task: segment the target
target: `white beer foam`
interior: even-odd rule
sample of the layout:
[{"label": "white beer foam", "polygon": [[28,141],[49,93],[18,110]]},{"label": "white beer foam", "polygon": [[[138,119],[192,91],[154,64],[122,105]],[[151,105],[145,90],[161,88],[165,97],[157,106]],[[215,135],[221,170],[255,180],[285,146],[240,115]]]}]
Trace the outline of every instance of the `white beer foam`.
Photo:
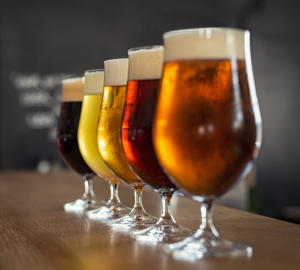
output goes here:
[{"label": "white beer foam", "polygon": [[84,86],[84,82],[82,77],[80,77],[76,78],[64,79],[62,82],[62,102],[67,102],[82,101],[83,99]]},{"label": "white beer foam", "polygon": [[127,85],[128,71],[128,58],[123,58],[121,59],[116,59],[104,61],[104,87],[109,86],[123,86]]},{"label": "white beer foam", "polygon": [[207,59],[230,59],[245,60],[245,45],[248,41],[250,37],[249,31],[239,30],[241,29],[219,28],[201,28],[197,29],[191,29],[168,32],[164,34],[165,62],[177,60]]},{"label": "white beer foam", "polygon": [[129,66],[128,81],[138,80],[142,80],[159,79],[162,77],[163,64],[164,56],[164,50],[163,46],[156,46],[152,48],[150,47],[140,48],[134,49],[128,53],[129,57]]},{"label": "white beer foam", "polygon": [[90,71],[86,71],[85,74],[84,93],[84,95],[99,95],[103,94],[104,78],[104,70],[92,70]]}]

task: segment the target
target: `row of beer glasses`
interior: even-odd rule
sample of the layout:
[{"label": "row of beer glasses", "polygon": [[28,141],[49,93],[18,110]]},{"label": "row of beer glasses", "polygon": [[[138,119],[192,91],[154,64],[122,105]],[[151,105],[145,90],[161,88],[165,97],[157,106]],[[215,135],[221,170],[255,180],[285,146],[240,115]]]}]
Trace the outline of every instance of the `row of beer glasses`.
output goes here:
[{"label": "row of beer glasses", "polygon": [[[62,110],[58,132],[58,145],[65,159],[72,168],[84,176],[86,191],[81,199],[65,205],[66,209],[76,208],[96,209],[88,212],[89,218],[100,218],[111,219],[106,223],[113,226],[125,226],[141,230],[132,232],[131,236],[139,240],[147,240],[161,242],[172,242],[183,241],[165,246],[165,250],[177,258],[194,259],[209,256],[222,256],[253,253],[250,247],[220,238],[212,222],[211,213],[214,200],[228,190],[249,171],[258,152],[261,141],[261,121],[252,72],[249,38],[249,32],[235,29],[205,28],[169,32],[164,35],[164,46],[143,47],[129,50],[129,59],[119,59],[104,61],[104,70],[86,71],[85,76],[84,96],[78,131],[78,142],[82,158],[78,150],[78,145],[74,143],[74,150],[81,158],[81,166],[87,169],[78,170],[68,158],[68,154],[63,142],[76,138],[76,124],[73,124],[74,136],[61,136],[66,125],[77,122],[81,104],[78,96],[66,98],[66,87],[73,85],[71,93],[75,94],[75,84],[80,84],[80,79],[63,81]],[[199,202],[202,220],[199,230],[192,236],[192,231],[177,224],[173,218],[170,209],[171,196],[180,186],[186,195]],[[159,220],[145,212],[142,203],[142,190],[146,183],[161,195],[163,204],[163,213]],[[111,184],[111,198],[106,205],[98,208],[101,203],[93,194],[91,177],[94,172]],[[129,185],[134,189],[135,205],[131,211],[121,203],[118,197],[117,189],[120,179]],[[65,107],[73,105],[72,111],[67,112]]]}]

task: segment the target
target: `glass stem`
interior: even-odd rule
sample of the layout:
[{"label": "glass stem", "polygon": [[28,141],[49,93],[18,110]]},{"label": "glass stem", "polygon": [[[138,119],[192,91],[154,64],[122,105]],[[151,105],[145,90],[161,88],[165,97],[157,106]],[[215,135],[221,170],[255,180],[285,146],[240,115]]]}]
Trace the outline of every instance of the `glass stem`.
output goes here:
[{"label": "glass stem", "polygon": [[110,183],[110,187],[111,195],[109,200],[106,205],[109,206],[113,206],[120,205],[122,204],[119,198],[118,194],[118,190],[119,182],[117,183],[113,182],[115,183]]},{"label": "glass stem", "polygon": [[85,188],[85,192],[82,197],[84,199],[95,199],[95,195],[93,189],[93,175],[91,175],[87,174],[83,176]]},{"label": "glass stem", "polygon": [[174,193],[161,193],[162,205],[163,206],[162,210],[162,214],[157,224],[175,224],[176,222],[173,217],[171,211],[171,201],[173,194]]},{"label": "glass stem", "polygon": [[135,203],[133,208],[131,212],[132,213],[134,212],[136,214],[142,213],[145,212],[145,211],[142,204],[142,196],[143,186],[142,188],[138,187],[136,188],[132,188],[134,189]]},{"label": "glass stem", "polygon": [[210,202],[206,202],[200,203],[201,220],[201,224],[199,228],[195,234],[195,236],[212,235],[216,237],[219,237],[219,235],[213,224],[212,216],[213,202],[214,201],[208,201]]}]

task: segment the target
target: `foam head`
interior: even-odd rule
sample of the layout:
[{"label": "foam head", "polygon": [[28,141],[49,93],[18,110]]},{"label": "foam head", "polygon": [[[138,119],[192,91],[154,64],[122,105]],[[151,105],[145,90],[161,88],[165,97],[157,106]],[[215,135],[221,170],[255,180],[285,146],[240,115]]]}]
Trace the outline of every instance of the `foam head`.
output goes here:
[{"label": "foam head", "polygon": [[249,31],[239,30],[241,29],[221,28],[200,28],[198,29],[191,29],[168,32],[164,34],[165,62],[177,60],[208,59],[232,59],[245,60],[245,43],[248,42],[250,35]]},{"label": "foam head", "polygon": [[104,61],[104,87],[109,86],[123,86],[127,85],[128,71],[128,58],[124,58],[122,59],[116,59]]},{"label": "foam head", "polygon": [[164,50],[163,46],[152,46],[150,47],[145,47],[135,48],[128,51],[129,59],[129,64],[128,81],[138,80],[142,80],[159,79],[162,77],[163,64],[164,56]]},{"label": "foam head", "polygon": [[103,93],[104,79],[104,70],[102,69],[99,69],[95,70],[89,70],[85,72],[84,94],[85,95],[100,95]]},{"label": "foam head", "polygon": [[84,85],[83,78],[81,77],[76,77],[78,78],[74,78],[64,79],[62,82],[62,102],[67,102],[82,101],[83,99]]}]

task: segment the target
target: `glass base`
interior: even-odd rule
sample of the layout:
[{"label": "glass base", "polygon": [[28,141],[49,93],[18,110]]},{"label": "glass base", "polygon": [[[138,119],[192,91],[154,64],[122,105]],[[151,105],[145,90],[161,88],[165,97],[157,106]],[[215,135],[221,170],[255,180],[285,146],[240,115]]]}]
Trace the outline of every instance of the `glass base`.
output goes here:
[{"label": "glass base", "polygon": [[74,212],[90,210],[96,209],[106,204],[106,202],[104,201],[95,200],[87,199],[77,199],[77,200],[73,202],[67,203],[64,205],[64,209],[67,211]]},{"label": "glass base", "polygon": [[92,219],[108,219],[112,218],[115,219],[120,218],[125,215],[129,213],[132,209],[122,204],[118,205],[116,205],[110,206],[106,205],[94,210],[87,212],[87,215]]},{"label": "glass base", "polygon": [[235,243],[228,240],[217,237],[210,233],[205,233],[199,236],[197,232],[195,235],[177,243],[166,245],[163,247],[166,252],[172,254],[175,259],[191,261],[196,261],[194,260],[210,257],[232,257],[244,255],[251,257],[252,255],[252,248],[246,245]]},{"label": "glass base", "polygon": [[177,242],[182,240],[193,235],[195,232],[182,226],[175,223],[176,224],[156,224],[150,227],[140,231],[131,232],[130,236],[140,241],[162,242],[166,243]]},{"label": "glass base", "polygon": [[144,211],[142,213],[138,213],[133,209],[130,213],[126,215],[121,218],[111,221],[107,222],[107,225],[114,226],[124,227],[130,229],[143,229],[147,227],[155,224],[158,220],[159,219],[151,215]]}]

